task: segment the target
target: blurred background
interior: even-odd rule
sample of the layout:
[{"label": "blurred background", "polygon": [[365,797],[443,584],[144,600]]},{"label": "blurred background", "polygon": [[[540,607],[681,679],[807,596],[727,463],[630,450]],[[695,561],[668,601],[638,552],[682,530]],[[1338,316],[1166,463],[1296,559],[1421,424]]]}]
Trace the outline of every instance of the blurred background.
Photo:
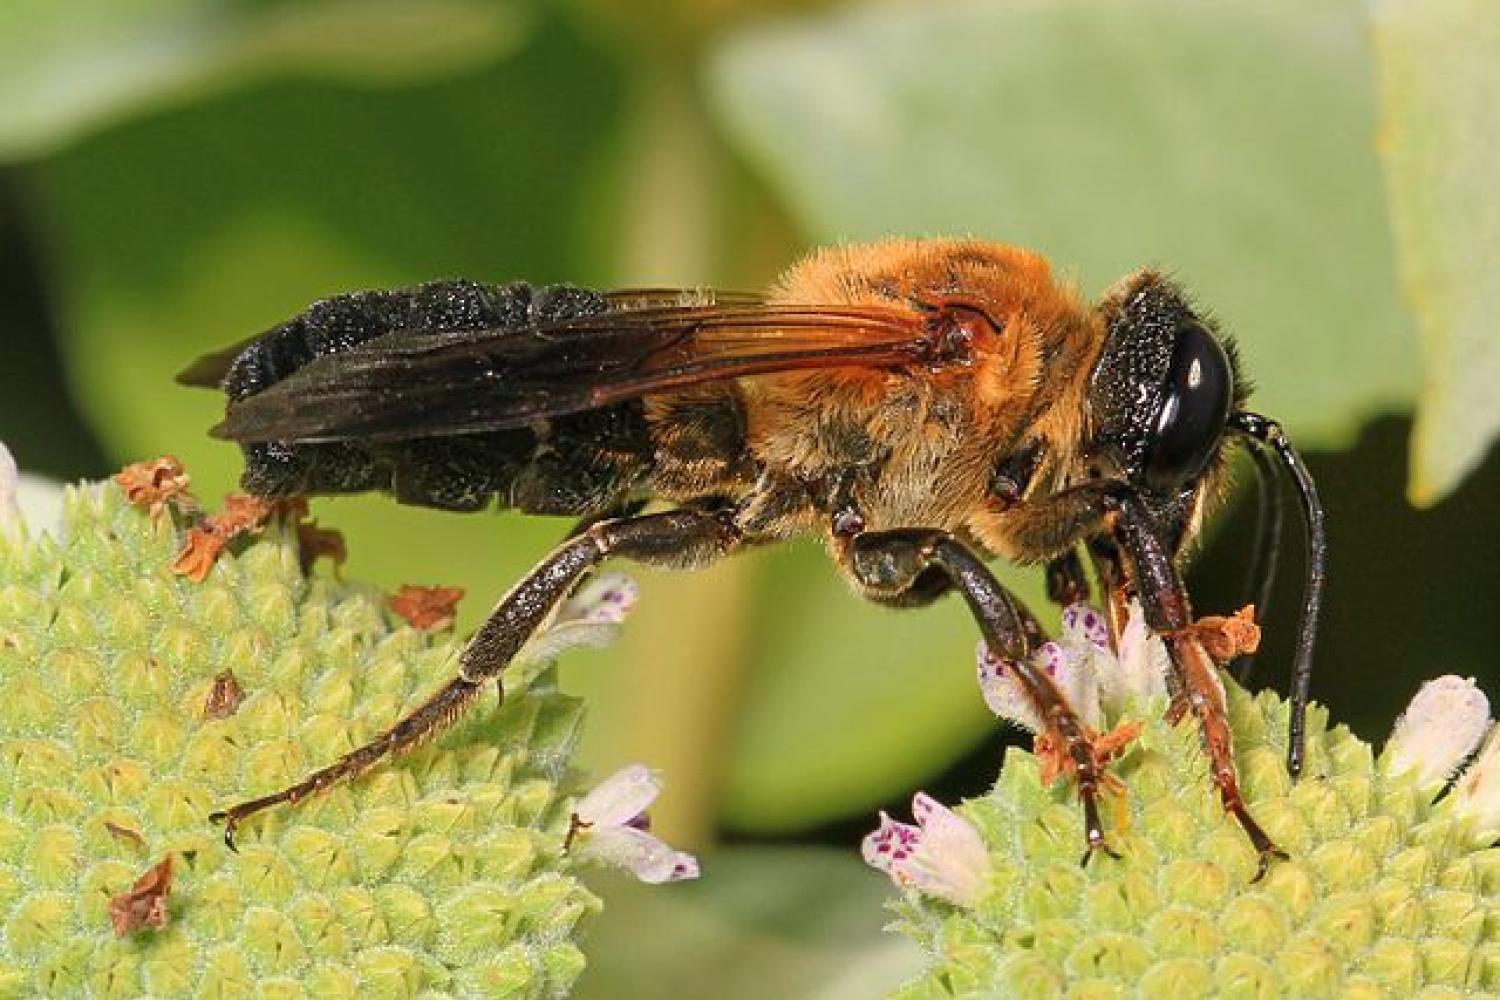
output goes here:
[{"label": "blurred background", "polygon": [[[222,401],[171,381],[195,355],[260,332],[329,293],[444,278],[761,288],[809,246],[893,235],[971,235],[1037,247],[1090,295],[1143,264],[1171,269],[1237,338],[1262,411],[1281,419],[1308,458],[1328,507],[1332,553],[1314,695],[1363,737],[1379,740],[1421,680],[1446,671],[1475,676],[1500,697],[1500,459],[1486,449],[1500,421],[1500,212],[1492,190],[1500,160],[1500,21],[1465,4],[1043,0],[849,4],[762,0],[572,0],[9,0],[0,20],[0,432],[25,469],[64,479],[103,476],[131,459],[176,453],[208,502],[235,488],[237,452],[204,436]],[[952,800],[989,787],[1007,741],[976,695],[973,627],[956,601],[911,614],[858,604],[811,542],[748,555],[691,577],[640,572],[644,598],[622,646],[565,663],[563,684],[591,699],[585,761],[601,770],[638,759],[665,771],[669,788],[653,820],[672,841],[704,850],[709,879],[664,891],[609,882],[585,993],[592,996],[664,995],[712,979],[755,995],[863,996],[903,978],[916,956],[879,934],[886,883],[858,863],[856,845],[881,807],[901,814],[916,787]],[[371,498],[316,502],[313,513],[349,539],[348,575],[377,582],[463,585],[466,628],[565,530],[561,522],[408,510]],[[1240,606],[1253,513],[1237,490],[1211,528],[1190,575],[1200,612]],[[1283,687],[1301,584],[1300,533],[1291,521],[1258,681]],[[1010,571],[1007,578],[1042,611],[1038,574]]]}]

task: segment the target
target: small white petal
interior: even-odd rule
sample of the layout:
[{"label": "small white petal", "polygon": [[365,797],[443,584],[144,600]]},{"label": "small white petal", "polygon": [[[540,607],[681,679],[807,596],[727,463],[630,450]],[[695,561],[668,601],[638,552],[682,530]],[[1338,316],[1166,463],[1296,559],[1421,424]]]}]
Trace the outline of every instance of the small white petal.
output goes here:
[{"label": "small white petal", "polygon": [[576,852],[580,858],[608,863],[630,872],[641,881],[651,885],[697,877],[699,872],[696,859],[691,855],[676,851],[664,842],[647,831],[621,826],[612,826],[595,830],[585,829],[578,835]]},{"label": "small white petal", "polygon": [[891,873],[924,892],[963,906],[973,905],[990,867],[989,856],[976,829],[956,813],[923,793],[918,793],[913,799],[913,813],[921,827],[921,833],[908,860],[893,862]]},{"label": "small white petal", "polygon": [[1453,806],[1460,814],[1469,817],[1473,823],[1471,842],[1477,845],[1492,844],[1500,835],[1500,726],[1493,726],[1488,736],[1473,762],[1456,783],[1451,795]]},{"label": "small white petal", "polygon": [[21,515],[17,497],[19,485],[19,471],[13,456],[4,443],[0,441],[0,523],[18,520]]},{"label": "small white petal", "polygon": [[1166,679],[1171,668],[1170,655],[1163,641],[1146,625],[1143,611],[1137,601],[1131,600],[1128,610],[1128,618],[1121,632],[1118,666],[1111,674],[1103,697],[1110,712],[1117,714],[1132,700],[1143,704],[1166,693]]},{"label": "small white petal", "polygon": [[1385,773],[1392,777],[1413,772],[1418,787],[1426,789],[1444,786],[1478,745],[1490,723],[1489,701],[1473,680],[1447,675],[1424,683],[1395,724],[1383,757]]},{"label": "small white petal", "polygon": [[1033,733],[1040,733],[1042,725],[1041,718],[1015,678],[1012,666],[1001,658],[992,654],[985,642],[981,640],[976,651],[978,678],[982,695],[986,704],[995,715]]},{"label": "small white petal", "polygon": [[1055,661],[1048,663],[1049,671],[1072,708],[1087,725],[1098,729],[1104,721],[1100,695],[1101,674],[1113,670],[1114,660],[1113,654],[1075,633],[1065,637],[1060,643],[1044,645],[1043,649],[1055,645],[1058,650]]},{"label": "small white petal", "polygon": [[680,881],[696,879],[700,877],[701,871],[699,863],[695,856],[686,852],[676,852],[673,869],[669,881]]},{"label": "small white petal", "polygon": [[621,625],[574,620],[558,623],[540,632],[528,641],[516,655],[513,662],[524,664],[550,663],[567,651],[578,648],[600,648],[610,645],[618,639],[622,631]]},{"label": "small white petal", "polygon": [[62,484],[50,479],[22,472],[19,477],[17,498],[24,521],[33,532],[49,534],[55,538],[61,537],[64,509],[65,489]]},{"label": "small white petal", "polygon": [[62,485],[49,479],[19,472],[14,458],[4,443],[0,441],[0,527],[11,532],[26,527],[34,533],[46,533],[60,537],[63,514],[64,492]]},{"label": "small white petal", "polygon": [[879,826],[862,841],[862,855],[866,862],[889,875],[893,882],[962,906],[973,904],[990,870],[989,856],[977,831],[969,822],[925,793],[918,793],[913,800],[912,810],[919,826],[896,822],[882,811]]},{"label": "small white petal", "polygon": [[603,781],[579,800],[573,810],[585,829],[600,831],[604,828],[624,826],[642,815],[663,789],[659,774],[641,764],[634,764],[621,769]]},{"label": "small white petal", "polygon": [[971,861],[982,857],[987,865],[988,854],[977,831],[970,822],[926,793],[917,792],[912,801],[913,815],[922,829],[921,845],[925,848],[959,856],[964,860]]}]

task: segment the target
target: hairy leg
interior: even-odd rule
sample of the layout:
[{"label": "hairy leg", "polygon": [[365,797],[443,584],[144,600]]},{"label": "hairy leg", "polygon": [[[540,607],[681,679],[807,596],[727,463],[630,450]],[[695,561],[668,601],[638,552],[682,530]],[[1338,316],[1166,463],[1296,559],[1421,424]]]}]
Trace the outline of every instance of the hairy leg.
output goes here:
[{"label": "hairy leg", "polygon": [[853,538],[841,554],[847,571],[864,590],[885,603],[901,603],[898,595],[906,589],[924,589],[937,573],[962,594],[991,650],[1007,662],[1024,694],[1043,723],[1044,733],[1069,761],[1084,809],[1086,849],[1082,859],[1085,865],[1096,849],[1115,856],[1104,836],[1098,808],[1099,789],[1105,781],[1103,763],[1092,734],[1045,671],[1032,663],[1030,654],[1044,639],[1042,630],[1028,610],[993,575],[978,556],[948,533],[928,528],[864,533]]},{"label": "hairy leg", "polygon": [[1149,516],[1139,501],[1127,494],[1116,501],[1115,536],[1130,566],[1132,579],[1141,601],[1147,624],[1166,640],[1181,687],[1168,718],[1191,710],[1199,723],[1213,778],[1225,809],[1238,821],[1260,857],[1256,880],[1263,877],[1272,859],[1288,857],[1263,830],[1245,805],[1238,784],[1223,688],[1210,657],[1190,629],[1192,614],[1189,600],[1171,556],[1151,526]]},{"label": "hairy leg", "polygon": [[508,663],[583,575],[609,557],[621,557],[655,565],[687,569],[704,565],[732,551],[741,538],[728,519],[715,513],[681,510],[594,524],[561,544],[500,600],[460,654],[457,675],[385,732],[295,784],[269,795],[243,802],[211,815],[210,819],[225,822],[225,843],[233,849],[235,829],[248,817],[282,803],[290,804],[360,775],[382,760],[400,755],[443,732],[478,696],[485,682],[499,679]]},{"label": "hairy leg", "polygon": [[[1147,624],[1167,641],[1174,669],[1167,681],[1172,700],[1169,719],[1191,710],[1198,721],[1210,759],[1212,775],[1226,810],[1236,818],[1260,857],[1259,878],[1274,857],[1286,857],[1251,815],[1239,790],[1222,688],[1216,669],[1199,641],[1190,632],[1192,609],[1162,527],[1131,488],[1121,483],[1087,483],[1059,492],[1034,505],[1013,528],[1013,541],[1034,551],[1059,551],[1086,536],[1106,591],[1112,620],[1117,628],[1127,588],[1140,598]],[[1302,739],[1301,704],[1294,698],[1291,708],[1289,767],[1294,776],[1300,764]]]}]

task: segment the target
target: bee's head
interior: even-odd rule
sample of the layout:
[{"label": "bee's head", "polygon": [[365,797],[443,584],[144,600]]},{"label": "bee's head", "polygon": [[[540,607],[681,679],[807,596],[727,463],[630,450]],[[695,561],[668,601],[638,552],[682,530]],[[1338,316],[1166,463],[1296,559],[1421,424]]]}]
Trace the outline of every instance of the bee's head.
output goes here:
[{"label": "bee's head", "polygon": [[1144,271],[1124,280],[1106,295],[1099,308],[1106,326],[1106,341],[1089,383],[1092,431],[1086,457],[1095,474],[1125,480],[1164,516],[1186,527],[1201,487],[1221,465],[1228,420],[1243,404],[1249,388],[1238,373],[1233,344],[1217,335],[1210,321],[1196,314],[1175,284],[1155,272]]}]

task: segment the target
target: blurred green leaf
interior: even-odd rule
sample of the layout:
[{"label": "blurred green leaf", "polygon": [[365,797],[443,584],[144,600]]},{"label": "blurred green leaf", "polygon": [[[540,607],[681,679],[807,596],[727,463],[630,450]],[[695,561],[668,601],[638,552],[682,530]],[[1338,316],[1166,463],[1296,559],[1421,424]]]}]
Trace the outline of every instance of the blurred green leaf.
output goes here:
[{"label": "blurred green leaf", "polygon": [[848,851],[730,848],[705,857],[702,881],[651,887],[609,875],[594,881],[606,904],[585,945],[590,964],[576,991],[579,1000],[627,1000],[668,997],[713,997],[717,1000],[757,1000],[778,997],[860,1000],[885,994],[920,971],[921,955],[907,940],[880,933],[891,916],[884,906],[890,882],[859,862],[853,847]]},{"label": "blurred green leaf", "polygon": [[[820,547],[807,542],[773,554],[760,577],[757,607],[764,625],[754,638],[755,675],[744,700],[725,790],[725,819],[737,830],[785,833],[813,822],[851,816],[920,783],[982,740],[998,724],[981,701],[975,679],[975,650],[980,636],[964,603],[955,596],[923,609],[897,611],[875,607],[852,594]],[[1039,573],[996,567],[1031,609],[1047,612]]]},{"label": "blurred green leaf", "polygon": [[254,79],[292,73],[364,83],[406,83],[420,76],[449,74],[484,63],[517,43],[527,18],[515,0],[68,0],[9,0],[0,7],[0,160],[45,152],[129,114],[178,103]]},{"label": "blurred green leaf", "polygon": [[968,1],[866,7],[739,36],[718,54],[709,79],[725,125],[784,192],[816,241],[865,240],[890,235],[971,234],[1040,248],[1091,293],[1141,265],[1168,266],[1238,335],[1250,374],[1261,384],[1254,403],[1291,426],[1299,442],[1346,443],[1363,419],[1384,408],[1409,405],[1417,389],[1416,349],[1397,288],[1373,139],[1375,113],[1362,4],[1177,0],[1031,0],[1002,4]]},{"label": "blurred green leaf", "polygon": [[[610,66],[572,36],[552,29],[505,66],[438,84],[374,93],[303,82],[269,85],[108,131],[28,169],[27,177],[50,259],[50,277],[74,393],[117,461],[170,452],[185,460],[200,496],[211,504],[236,484],[240,463],[237,448],[208,439],[206,430],[222,412],[221,396],[174,385],[171,375],[199,354],[267,328],[329,293],[461,275],[490,280],[584,278],[598,266],[578,250],[577,232],[609,225],[594,206],[600,165],[611,149],[617,78]],[[314,513],[349,537],[350,573],[391,588],[402,582],[456,584],[468,589],[463,621],[470,624],[557,537],[559,523],[538,519],[446,516],[368,497],[319,501]]]},{"label": "blurred green leaf", "polygon": [[1500,175],[1500,6],[1455,0],[1388,0],[1375,5],[1374,36],[1384,101],[1381,143],[1405,289],[1422,328],[1426,375],[1413,436],[1411,500],[1424,507],[1441,499],[1477,466],[1500,431],[1500,205],[1493,190]]}]

